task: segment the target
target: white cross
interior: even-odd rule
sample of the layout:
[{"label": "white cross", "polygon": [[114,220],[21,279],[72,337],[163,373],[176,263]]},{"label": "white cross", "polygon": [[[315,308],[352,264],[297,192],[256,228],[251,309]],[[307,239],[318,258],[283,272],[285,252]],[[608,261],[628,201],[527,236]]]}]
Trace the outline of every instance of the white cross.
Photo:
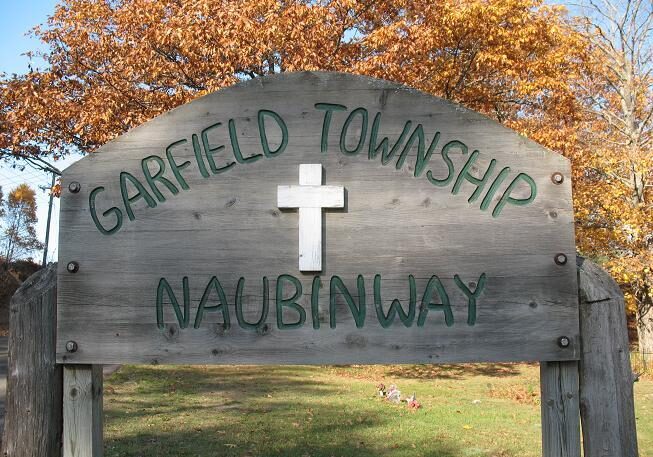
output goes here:
[{"label": "white cross", "polygon": [[322,186],[322,166],[318,164],[301,164],[299,168],[299,185],[292,185],[278,186],[278,208],[298,208],[299,216],[299,271],[322,271],[322,208],[344,208],[344,186]]}]

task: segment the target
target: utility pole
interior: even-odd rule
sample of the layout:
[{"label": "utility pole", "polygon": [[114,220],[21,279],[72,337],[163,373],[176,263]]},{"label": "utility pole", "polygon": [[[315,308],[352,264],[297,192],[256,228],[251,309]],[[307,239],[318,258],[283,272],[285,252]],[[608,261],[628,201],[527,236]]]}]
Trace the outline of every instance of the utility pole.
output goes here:
[{"label": "utility pole", "polygon": [[56,180],[56,176],[54,172],[52,174],[52,179],[51,183],[49,201],[48,214],[47,218],[45,239],[43,255],[42,263],[42,267],[46,267],[48,249],[49,245],[49,240],[51,220],[51,216],[53,204],[53,190]]}]

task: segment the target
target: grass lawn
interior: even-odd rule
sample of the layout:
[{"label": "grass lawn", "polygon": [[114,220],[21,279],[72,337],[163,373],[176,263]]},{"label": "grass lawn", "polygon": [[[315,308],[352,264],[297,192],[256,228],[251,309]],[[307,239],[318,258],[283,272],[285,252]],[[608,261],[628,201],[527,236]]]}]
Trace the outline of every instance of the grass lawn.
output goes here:
[{"label": "grass lawn", "polygon": [[[540,439],[539,372],[537,365],[480,364],[441,366],[247,367],[124,366],[105,382],[105,445],[107,457],[260,456],[441,456],[532,457],[541,455]],[[653,457],[653,380],[642,380],[635,385],[641,457]],[[415,393],[422,406],[419,410],[409,410],[405,403],[395,406],[376,397],[376,385],[380,382],[397,385],[404,396]]]}]

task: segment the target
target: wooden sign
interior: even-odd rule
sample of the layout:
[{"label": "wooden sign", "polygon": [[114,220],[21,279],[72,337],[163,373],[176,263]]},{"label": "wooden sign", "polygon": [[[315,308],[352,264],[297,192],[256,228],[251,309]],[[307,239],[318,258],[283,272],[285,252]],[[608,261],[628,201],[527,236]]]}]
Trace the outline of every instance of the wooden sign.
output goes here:
[{"label": "wooden sign", "polygon": [[579,357],[578,305],[569,161],[489,119],[457,105],[390,82],[346,74],[307,72],[281,75],[244,82],[193,101],[128,132],[64,171],[59,244],[57,360],[61,363],[240,363],[244,364],[423,363],[475,361],[572,360]]}]

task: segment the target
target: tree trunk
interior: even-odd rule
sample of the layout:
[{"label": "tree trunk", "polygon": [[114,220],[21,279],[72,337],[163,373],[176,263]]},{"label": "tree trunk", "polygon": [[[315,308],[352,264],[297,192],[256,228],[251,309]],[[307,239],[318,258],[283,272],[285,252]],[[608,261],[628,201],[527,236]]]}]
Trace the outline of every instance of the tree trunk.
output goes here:
[{"label": "tree trunk", "polygon": [[637,326],[639,346],[639,351],[646,369],[653,370],[653,305],[649,304],[640,307],[637,311]]}]

